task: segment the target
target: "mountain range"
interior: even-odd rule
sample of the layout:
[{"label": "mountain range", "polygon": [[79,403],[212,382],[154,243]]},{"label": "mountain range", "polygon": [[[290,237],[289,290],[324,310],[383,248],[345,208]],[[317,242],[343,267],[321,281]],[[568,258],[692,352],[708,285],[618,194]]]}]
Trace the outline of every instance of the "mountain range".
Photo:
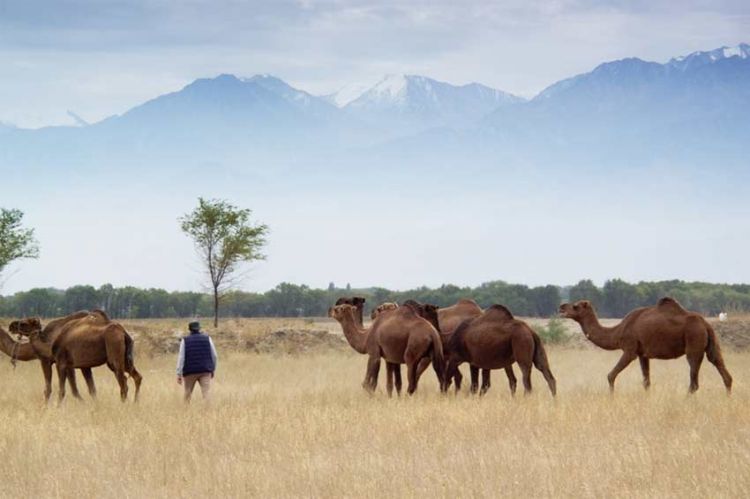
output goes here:
[{"label": "mountain range", "polygon": [[705,168],[720,153],[725,164],[744,164],[750,152],[750,45],[744,44],[674,58],[663,64],[631,58],[601,64],[589,72],[556,82],[529,100],[477,83],[458,86],[417,75],[389,75],[371,87],[354,90],[349,86],[332,95],[318,96],[293,87],[270,74],[243,78],[228,74],[197,80],[178,91],[157,97],[124,113],[89,125],[24,130],[0,123],[0,170],[7,171],[18,167],[53,168],[95,168],[107,165],[147,168],[179,168],[186,164],[239,165],[253,161],[281,165],[287,170],[307,161],[316,168],[328,163],[403,161],[406,168],[424,163],[477,162],[496,169],[515,163],[595,165],[634,162],[672,161]]}]

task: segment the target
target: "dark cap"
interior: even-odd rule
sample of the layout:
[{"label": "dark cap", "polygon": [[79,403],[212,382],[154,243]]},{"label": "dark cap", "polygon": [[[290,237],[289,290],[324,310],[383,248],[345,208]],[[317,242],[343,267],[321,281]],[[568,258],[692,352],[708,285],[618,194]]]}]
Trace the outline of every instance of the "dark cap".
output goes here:
[{"label": "dark cap", "polygon": [[188,329],[191,331],[200,331],[200,323],[197,321],[193,321],[188,324]]}]

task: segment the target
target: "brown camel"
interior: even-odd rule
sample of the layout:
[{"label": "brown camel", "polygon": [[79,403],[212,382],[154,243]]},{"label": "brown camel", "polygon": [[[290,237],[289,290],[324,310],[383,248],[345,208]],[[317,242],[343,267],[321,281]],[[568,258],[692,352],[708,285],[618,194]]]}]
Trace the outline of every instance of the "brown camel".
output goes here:
[{"label": "brown camel", "polygon": [[[89,369],[105,364],[113,371],[120,387],[121,400],[126,401],[128,391],[126,373],[135,381],[135,398],[137,402],[142,377],[133,365],[133,340],[120,324],[109,321],[103,313],[92,313],[86,317],[67,323],[52,344],[52,352],[58,373],[59,383],[59,402],[65,397],[65,380],[72,377],[74,368]],[[38,337],[41,333],[37,331],[28,335],[33,344],[39,341]]]},{"label": "brown camel", "polygon": [[[49,400],[52,390],[52,366],[54,362],[54,357],[52,353],[52,344],[68,323],[87,317],[90,313],[95,315],[99,320],[108,321],[106,314],[98,309],[92,312],[80,311],[62,318],[52,320],[42,329],[41,321],[37,318],[28,318],[11,322],[9,328],[11,333],[24,335],[28,336],[35,332],[40,333],[35,336],[35,341],[29,343],[40,361],[45,382],[45,388],[44,392],[45,400]],[[91,397],[95,397],[96,390],[92,373],[90,367],[81,369]],[[74,374],[70,377],[71,391],[75,397],[80,398]]]},{"label": "brown camel", "polygon": [[[329,308],[329,315],[340,323],[345,336],[352,347],[357,351],[369,355],[367,370],[363,386],[369,391],[375,391],[380,365],[380,357],[384,358],[389,365],[399,365],[403,363],[407,364],[408,394],[413,394],[417,387],[419,378],[418,365],[423,358],[431,358],[442,390],[444,363],[442,345],[439,335],[431,324],[417,315],[409,307],[402,307],[384,313],[377,317],[370,327],[366,329],[358,325],[355,306],[344,304]],[[393,386],[389,383],[387,387],[388,395],[392,395]]]},{"label": "brown camel", "polygon": [[356,307],[357,312],[358,321],[361,327],[363,324],[363,310],[366,299],[363,297],[354,296],[352,297],[342,297],[338,299],[335,303],[335,305],[349,304]]},{"label": "brown camel", "polygon": [[384,302],[372,310],[370,316],[371,320],[375,320],[379,314],[387,311],[396,309],[399,307],[397,303],[391,302]]},{"label": "brown camel", "polygon": [[[476,302],[470,299],[460,299],[457,303],[449,307],[441,308],[431,305],[424,305],[414,300],[407,300],[403,305],[409,305],[418,310],[420,315],[431,321],[439,332],[443,341],[443,348],[446,355],[450,338],[455,330],[463,321],[477,317],[482,314],[482,310]],[[477,393],[479,386],[479,368],[470,364],[471,383],[470,388],[471,393]],[[491,369],[482,369],[482,385],[479,394],[484,395],[490,387],[491,381]],[[507,366],[505,370],[511,392],[514,396],[516,391],[517,381],[512,366]],[[446,383],[449,387],[452,380],[455,383],[457,393],[460,389],[463,377],[457,368],[453,373],[453,377],[446,379]],[[436,323],[430,319],[431,311],[425,308],[433,307],[436,311]]]},{"label": "brown camel", "polygon": [[573,304],[567,303],[560,306],[560,314],[579,323],[585,336],[596,345],[607,350],[622,350],[623,354],[607,377],[612,392],[616,377],[623,370],[635,359],[639,359],[643,376],[643,387],[648,390],[650,383],[650,359],[674,359],[686,354],[690,369],[690,394],[699,388],[698,377],[704,354],[720,373],[728,393],[731,392],[732,378],[725,366],[718,340],[712,326],[699,314],[685,310],[676,300],[666,297],[660,299],[655,306],[639,308],[632,311],[615,327],[604,327],[600,325],[594,308],[589,301],[579,301]]},{"label": "brown camel", "polygon": [[0,350],[11,358],[11,362],[15,365],[15,361],[28,361],[37,359],[38,357],[31,344],[26,342],[19,342],[13,339],[9,333],[0,326]]},{"label": "brown camel", "polygon": [[525,322],[515,319],[510,311],[502,305],[492,305],[480,316],[463,322],[455,331],[449,341],[449,347],[446,354],[446,378],[464,361],[483,369],[507,368],[517,361],[521,370],[525,393],[531,392],[531,369],[532,365],[542,372],[552,394],[556,395],[556,381],[551,372],[545,350],[540,338]]}]

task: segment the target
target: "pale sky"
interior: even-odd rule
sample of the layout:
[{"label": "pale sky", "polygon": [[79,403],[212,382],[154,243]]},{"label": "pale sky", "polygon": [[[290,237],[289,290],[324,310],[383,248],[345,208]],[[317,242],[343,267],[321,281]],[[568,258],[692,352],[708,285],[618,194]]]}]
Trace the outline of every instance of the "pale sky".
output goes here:
[{"label": "pale sky", "polygon": [[589,70],[604,61],[633,56],[663,62],[676,55],[748,41],[750,30],[750,2],[696,0],[676,1],[514,0],[504,2],[312,0],[287,1],[197,0],[181,2],[162,0],[0,0],[0,121],[26,127],[73,123],[69,110],[90,122],[120,113],[148,99],[178,89],[197,78],[232,72],[242,77],[268,72],[312,93],[330,93],[349,83],[373,83],[387,73],[421,74],[456,84],[476,81],[529,98],[556,80]]}]

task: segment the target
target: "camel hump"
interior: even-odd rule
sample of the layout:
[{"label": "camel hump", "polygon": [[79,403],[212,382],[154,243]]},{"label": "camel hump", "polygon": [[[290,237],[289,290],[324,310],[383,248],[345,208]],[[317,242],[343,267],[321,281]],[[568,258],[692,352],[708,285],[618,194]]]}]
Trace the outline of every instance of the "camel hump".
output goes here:
[{"label": "camel hump", "polygon": [[491,312],[497,316],[501,317],[505,320],[513,320],[514,316],[508,308],[503,305],[499,304],[494,304],[488,308],[486,312]]},{"label": "camel hump", "polygon": [[657,303],[657,307],[661,310],[675,312],[686,312],[686,310],[680,305],[678,301],[673,298],[669,297],[662,297]]},{"label": "camel hump", "polygon": [[99,317],[105,321],[109,322],[110,320],[109,316],[106,313],[106,312],[100,309],[95,309],[90,312],[90,315]]},{"label": "camel hump", "polygon": [[466,298],[462,298],[458,300],[456,304],[461,305],[471,305],[478,306],[478,304],[474,300]]}]

